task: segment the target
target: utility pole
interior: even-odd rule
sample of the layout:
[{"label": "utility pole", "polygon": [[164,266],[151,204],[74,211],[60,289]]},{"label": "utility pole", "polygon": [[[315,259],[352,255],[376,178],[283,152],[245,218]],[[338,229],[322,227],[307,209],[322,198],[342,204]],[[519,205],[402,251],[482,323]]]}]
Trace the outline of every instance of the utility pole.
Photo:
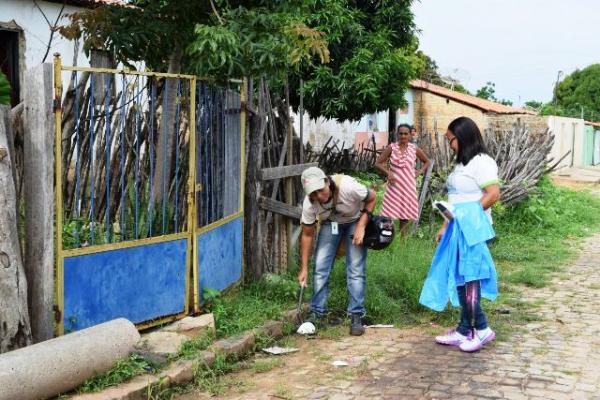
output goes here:
[{"label": "utility pole", "polygon": [[553,113],[556,114],[556,109],[557,95],[556,90],[557,92],[557,87],[560,78],[563,73],[562,69],[561,71],[560,69],[557,74],[557,77],[556,82],[554,87],[553,100]]}]

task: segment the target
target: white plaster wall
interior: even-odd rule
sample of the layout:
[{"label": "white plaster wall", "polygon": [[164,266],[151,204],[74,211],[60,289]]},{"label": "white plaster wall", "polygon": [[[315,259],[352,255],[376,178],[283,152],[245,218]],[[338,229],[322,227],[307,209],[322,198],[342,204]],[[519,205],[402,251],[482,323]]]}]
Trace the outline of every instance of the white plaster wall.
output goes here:
[{"label": "white plaster wall", "polygon": [[[320,117],[313,119],[306,113],[304,113],[303,124],[303,133],[304,143],[310,143],[315,149],[321,149],[326,143],[330,136],[339,140],[339,147],[344,141],[344,147],[347,148],[354,146],[356,134],[363,132],[388,132],[388,112],[384,111],[379,113],[364,115],[360,121],[351,122],[349,121],[342,122],[332,119],[327,119]],[[300,119],[298,114],[293,114],[294,126],[295,131],[299,134],[300,130]]]},{"label": "white plaster wall", "polygon": [[584,165],[584,139],[585,125],[584,120],[580,119],[555,116],[548,116],[546,119],[549,129],[555,136],[553,147],[548,157],[553,159],[552,163],[554,163],[570,150],[573,152],[568,156],[559,164],[559,168],[572,166],[579,167]]},{"label": "white plaster wall", "polygon": [[[13,20],[24,31],[25,41],[25,66],[21,66],[21,71],[41,63],[45,53],[50,35],[50,29],[42,14],[32,0],[0,0],[0,22],[9,22]],[[55,32],[49,53],[46,62],[52,62],[54,53],[59,52],[65,65],[73,65],[74,44]],[[63,4],[48,2],[40,0],[38,4],[50,21],[54,24]],[[79,66],[89,66],[89,63],[81,50],[77,61]],[[63,11],[63,15],[82,10],[82,8],[66,5]],[[63,16],[59,21],[59,25],[66,25],[69,21]]]},{"label": "white plaster wall", "polygon": [[409,105],[404,109],[398,109],[396,112],[396,124],[397,126],[403,123],[409,124],[410,126],[414,125],[414,117],[415,113],[414,106],[414,89],[408,89],[405,94],[405,99]]}]

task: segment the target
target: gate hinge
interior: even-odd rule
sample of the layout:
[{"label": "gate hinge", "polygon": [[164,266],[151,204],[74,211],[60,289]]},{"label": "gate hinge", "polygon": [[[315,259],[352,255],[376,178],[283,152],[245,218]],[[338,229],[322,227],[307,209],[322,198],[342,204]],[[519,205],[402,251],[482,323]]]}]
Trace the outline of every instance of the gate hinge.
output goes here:
[{"label": "gate hinge", "polygon": [[54,314],[54,318],[56,323],[60,323],[60,322],[62,318],[62,314],[58,306],[56,305],[54,305],[53,308]]},{"label": "gate hinge", "polygon": [[61,104],[60,100],[55,97],[53,100],[53,112],[56,112],[61,109]]}]

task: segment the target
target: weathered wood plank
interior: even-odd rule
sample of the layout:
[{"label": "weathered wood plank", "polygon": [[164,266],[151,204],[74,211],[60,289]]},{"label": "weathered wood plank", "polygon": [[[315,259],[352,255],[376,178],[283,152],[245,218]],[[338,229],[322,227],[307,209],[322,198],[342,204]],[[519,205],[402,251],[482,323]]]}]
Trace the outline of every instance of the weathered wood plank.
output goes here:
[{"label": "weathered wood plank", "polygon": [[54,221],[54,116],[52,111],[53,91],[53,71],[52,64],[47,63],[31,68],[25,72],[24,87],[25,112],[24,117],[24,190],[27,243],[25,257],[25,268],[29,289],[28,297],[30,310],[31,326],[34,342],[39,342],[53,338],[54,316],[53,312],[54,296],[54,241],[53,237]]},{"label": "weathered wood plank", "polygon": [[267,197],[261,196],[259,202],[259,206],[263,209],[290,218],[299,220],[301,216],[302,211],[300,207],[291,205],[275,200],[271,199]]},{"label": "weathered wood plank", "polygon": [[13,140],[10,131],[9,119],[10,107],[0,104],[0,198],[3,202],[0,211],[0,310],[0,354],[15,349],[31,344],[31,336],[27,303],[27,286],[17,230],[16,193],[13,175],[14,162],[9,151],[9,140]]},{"label": "weathered wood plank", "polygon": [[267,168],[262,168],[260,176],[261,180],[270,180],[289,177],[297,176],[301,175],[304,170],[310,167],[314,167],[318,166],[318,163],[308,163],[304,164],[298,164],[279,167]]}]

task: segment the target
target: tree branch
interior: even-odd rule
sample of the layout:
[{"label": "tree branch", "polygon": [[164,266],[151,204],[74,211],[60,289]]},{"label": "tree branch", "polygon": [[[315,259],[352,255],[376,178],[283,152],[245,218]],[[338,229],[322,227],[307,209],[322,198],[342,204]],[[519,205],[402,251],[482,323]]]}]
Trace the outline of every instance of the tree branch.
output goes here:
[{"label": "tree branch", "polygon": [[210,0],[211,7],[218,20],[221,25],[224,25],[224,21],[223,20],[219,14],[214,4],[213,0]]},{"label": "tree branch", "polygon": [[46,21],[49,27],[50,31],[50,35],[45,54],[42,60],[43,64],[49,54],[55,31],[56,31],[59,19],[61,18],[66,4],[64,1],[56,19],[56,21],[52,24],[37,2],[37,0],[34,0],[34,4],[38,9]]}]

